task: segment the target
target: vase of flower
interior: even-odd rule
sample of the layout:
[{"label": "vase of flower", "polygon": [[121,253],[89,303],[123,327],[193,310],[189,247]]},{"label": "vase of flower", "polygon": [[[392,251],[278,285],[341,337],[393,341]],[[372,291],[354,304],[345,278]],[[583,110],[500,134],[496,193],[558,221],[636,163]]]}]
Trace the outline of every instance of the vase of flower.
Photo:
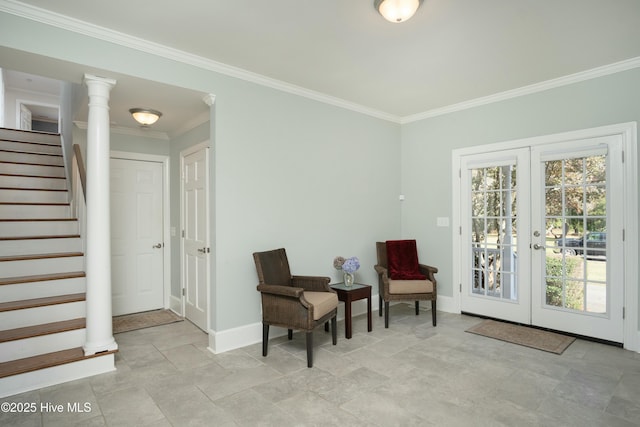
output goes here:
[{"label": "vase of flower", "polygon": [[345,272],[343,278],[345,286],[350,287],[353,285],[355,277],[353,273],[349,273]]},{"label": "vase of flower", "polygon": [[339,256],[334,259],[334,267],[338,270],[342,270],[343,274],[343,279],[345,287],[349,287],[353,285],[355,277],[354,274],[360,267],[359,259],[356,257],[351,257],[346,259],[340,256]]}]

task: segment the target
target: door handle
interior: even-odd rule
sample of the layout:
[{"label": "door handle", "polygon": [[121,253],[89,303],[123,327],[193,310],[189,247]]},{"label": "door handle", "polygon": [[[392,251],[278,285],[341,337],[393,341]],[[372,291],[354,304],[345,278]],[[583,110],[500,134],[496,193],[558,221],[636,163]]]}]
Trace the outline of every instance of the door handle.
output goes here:
[{"label": "door handle", "polygon": [[542,246],[536,243],[536,244],[533,245],[533,249],[538,250],[542,249],[545,247],[543,246]]},{"label": "door handle", "polygon": [[208,253],[210,251],[208,247],[205,247],[197,249],[198,252],[203,253]]},{"label": "door handle", "polygon": [[152,246],[152,248],[162,248],[163,244],[162,246],[162,243],[158,243],[158,244]]}]

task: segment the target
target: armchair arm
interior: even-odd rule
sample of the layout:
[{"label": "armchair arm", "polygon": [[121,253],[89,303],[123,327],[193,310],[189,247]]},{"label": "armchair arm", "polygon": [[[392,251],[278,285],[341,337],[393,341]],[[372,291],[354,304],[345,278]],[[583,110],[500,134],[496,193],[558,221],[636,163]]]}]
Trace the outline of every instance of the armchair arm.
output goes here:
[{"label": "armchair arm", "polygon": [[387,278],[388,273],[388,269],[380,265],[375,265],[374,268],[379,276],[384,276],[382,277]]},{"label": "armchair arm", "polygon": [[421,271],[428,270],[432,272],[433,274],[438,273],[438,268],[429,265],[423,264],[419,264],[419,267]]},{"label": "armchair arm", "polygon": [[304,276],[292,275],[292,285],[295,287],[302,288],[307,291],[324,292],[336,292],[331,289],[329,285],[330,281],[330,277],[316,276]]},{"label": "armchair arm", "polygon": [[295,287],[275,285],[268,285],[258,285],[257,290],[262,293],[295,298],[300,298],[305,290],[300,287]]},{"label": "armchair arm", "polygon": [[421,273],[427,276],[428,281],[429,279],[436,287],[436,282],[435,275],[438,271],[439,270],[435,267],[424,264],[419,264],[419,268]]}]

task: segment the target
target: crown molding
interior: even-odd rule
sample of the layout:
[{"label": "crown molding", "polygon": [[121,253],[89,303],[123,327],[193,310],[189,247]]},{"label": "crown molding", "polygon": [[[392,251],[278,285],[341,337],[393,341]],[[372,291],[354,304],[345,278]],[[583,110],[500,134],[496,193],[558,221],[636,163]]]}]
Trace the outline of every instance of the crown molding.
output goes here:
[{"label": "crown molding", "polygon": [[389,121],[400,123],[400,117],[354,103],[343,99],[318,92],[229,65],[146,40],[92,24],[70,17],[13,0],[0,0],[0,11],[18,16],[48,25],[74,32],[143,52],[243,80],[324,103]]},{"label": "crown molding", "polygon": [[164,58],[236,78],[295,95],[399,124],[405,124],[510,99],[604,76],[640,67],[640,57],[631,58],[626,60],[561,77],[435,109],[402,117],[371,108],[339,98],[308,89],[219,62],[99,26],[93,25],[83,21],[13,0],[0,0],[0,11],[105,41]]},{"label": "crown molding", "polygon": [[568,85],[629,70],[640,67],[640,57],[633,58],[569,75],[518,88],[482,97],[440,108],[429,110],[425,112],[403,117],[401,118],[400,123],[405,124],[472,108],[514,98]]},{"label": "crown molding", "polygon": [[[135,128],[119,126],[110,125],[110,130],[112,133],[132,136],[149,138],[163,140],[168,141],[170,139],[167,133],[143,128]],[[73,121],[74,125],[78,128],[86,131],[88,127],[88,123],[84,121]]]}]

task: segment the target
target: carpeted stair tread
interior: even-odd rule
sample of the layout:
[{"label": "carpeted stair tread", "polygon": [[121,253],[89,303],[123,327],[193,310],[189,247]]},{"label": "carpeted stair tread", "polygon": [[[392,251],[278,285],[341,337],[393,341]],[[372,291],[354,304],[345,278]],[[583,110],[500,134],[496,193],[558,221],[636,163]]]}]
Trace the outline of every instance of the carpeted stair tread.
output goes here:
[{"label": "carpeted stair tread", "polygon": [[45,324],[0,331],[0,343],[5,342],[52,334],[74,330],[85,328],[86,322],[86,318],[78,318],[69,320],[49,323]]},{"label": "carpeted stair tread", "polygon": [[21,374],[74,362],[82,360],[114,353],[118,351],[110,351],[96,354],[96,355],[85,356],[82,347],[77,347],[60,351],[39,355],[21,359],[0,363],[0,378]]},{"label": "carpeted stair tread", "polygon": [[46,297],[24,300],[0,303],[0,312],[19,310],[40,307],[70,303],[75,302],[85,301],[86,297],[86,293],[77,293],[75,294],[71,294]]},{"label": "carpeted stair tread", "polygon": [[59,280],[77,278],[85,277],[86,276],[85,272],[79,271],[74,272],[69,272],[49,274],[36,275],[24,276],[20,276],[4,278],[0,278],[0,285],[10,285],[15,284],[37,282],[42,281]]}]

